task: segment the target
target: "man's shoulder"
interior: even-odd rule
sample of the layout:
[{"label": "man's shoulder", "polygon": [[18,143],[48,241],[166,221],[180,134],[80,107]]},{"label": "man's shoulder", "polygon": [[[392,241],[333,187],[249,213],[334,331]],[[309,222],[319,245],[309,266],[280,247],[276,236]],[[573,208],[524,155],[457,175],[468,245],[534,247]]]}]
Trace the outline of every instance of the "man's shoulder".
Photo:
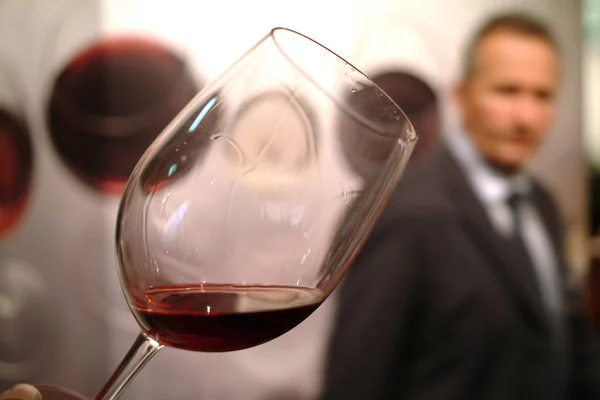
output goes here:
[{"label": "man's shoulder", "polygon": [[447,183],[444,178],[444,165],[441,152],[434,152],[429,157],[419,164],[409,167],[398,183],[392,195],[388,204],[389,214],[397,217],[408,218],[433,218],[442,216],[452,214],[454,209],[450,196],[447,189]]}]

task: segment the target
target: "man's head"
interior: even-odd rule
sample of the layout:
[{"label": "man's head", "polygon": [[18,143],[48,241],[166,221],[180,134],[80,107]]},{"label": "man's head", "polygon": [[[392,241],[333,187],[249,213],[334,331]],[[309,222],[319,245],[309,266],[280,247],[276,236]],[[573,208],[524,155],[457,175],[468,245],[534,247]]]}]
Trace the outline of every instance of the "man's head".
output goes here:
[{"label": "man's head", "polygon": [[465,128],[486,160],[508,173],[520,170],[538,148],[545,136],[555,114],[555,93],[557,89],[559,73],[558,47],[551,34],[544,25],[532,18],[524,15],[511,14],[494,18],[483,25],[473,38],[467,49],[462,82],[457,89],[457,99]]}]

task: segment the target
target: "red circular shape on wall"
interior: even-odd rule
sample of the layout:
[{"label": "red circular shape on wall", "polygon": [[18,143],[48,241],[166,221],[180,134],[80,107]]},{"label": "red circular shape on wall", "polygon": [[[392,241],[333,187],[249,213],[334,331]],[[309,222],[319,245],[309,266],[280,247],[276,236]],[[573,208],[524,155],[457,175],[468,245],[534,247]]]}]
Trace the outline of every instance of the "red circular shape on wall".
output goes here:
[{"label": "red circular shape on wall", "polygon": [[48,108],[48,124],[53,144],[62,159],[72,171],[88,184],[106,194],[119,195],[138,161],[148,147],[167,125],[194,96],[198,92],[199,87],[183,59],[161,43],[144,37],[118,37],[104,40],[92,46],[72,59],[57,77],[53,86]]}]

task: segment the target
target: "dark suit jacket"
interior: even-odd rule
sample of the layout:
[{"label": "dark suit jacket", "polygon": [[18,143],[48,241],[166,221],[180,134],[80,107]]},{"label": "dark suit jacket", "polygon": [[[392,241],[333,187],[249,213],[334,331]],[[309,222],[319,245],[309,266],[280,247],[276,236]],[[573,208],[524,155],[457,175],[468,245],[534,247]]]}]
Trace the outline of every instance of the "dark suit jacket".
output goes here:
[{"label": "dark suit jacket", "polygon": [[[415,167],[403,177],[381,218],[340,288],[339,312],[331,343],[323,396],[324,400],[385,400],[389,399],[424,400],[483,399],[544,400],[557,398],[551,372],[552,358],[550,327],[544,315],[539,294],[523,277],[519,268],[511,259],[500,236],[496,232],[458,165],[448,150],[442,147],[423,163]],[[570,386],[570,398],[600,398],[595,387],[591,361],[590,332],[578,309],[569,305],[569,318],[565,318],[570,345],[568,351],[570,362],[565,365]],[[533,193],[533,200],[554,243],[557,257],[563,266],[562,230],[554,203],[546,191],[536,184]]]}]

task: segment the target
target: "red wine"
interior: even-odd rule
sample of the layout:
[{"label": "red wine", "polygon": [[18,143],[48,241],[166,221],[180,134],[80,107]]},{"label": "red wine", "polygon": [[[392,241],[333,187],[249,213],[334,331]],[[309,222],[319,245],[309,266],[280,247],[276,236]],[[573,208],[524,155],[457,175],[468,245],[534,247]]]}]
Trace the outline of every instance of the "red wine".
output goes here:
[{"label": "red wine", "polygon": [[[54,83],[48,109],[48,122],[53,143],[60,156],[69,168],[87,183],[104,192],[120,194],[129,176],[142,154],[164,128],[193,97],[199,89],[184,61],[163,45],[150,39],[135,37],[124,37],[110,39],[96,44],[76,56],[58,76]],[[185,170],[181,168],[176,173],[181,173]]]},{"label": "red wine", "polygon": [[294,287],[262,287],[205,285],[200,287],[155,287],[145,292],[145,305],[134,308],[134,313],[144,330],[151,336],[162,344],[181,349],[208,352],[221,352],[245,349],[264,343],[279,336],[292,329],[310,315],[323,301],[323,294],[319,290]]},{"label": "red wine", "polygon": [[29,134],[25,124],[11,114],[0,109],[0,236],[7,234],[17,225],[24,213],[27,203],[32,170],[32,163],[33,157]]}]

